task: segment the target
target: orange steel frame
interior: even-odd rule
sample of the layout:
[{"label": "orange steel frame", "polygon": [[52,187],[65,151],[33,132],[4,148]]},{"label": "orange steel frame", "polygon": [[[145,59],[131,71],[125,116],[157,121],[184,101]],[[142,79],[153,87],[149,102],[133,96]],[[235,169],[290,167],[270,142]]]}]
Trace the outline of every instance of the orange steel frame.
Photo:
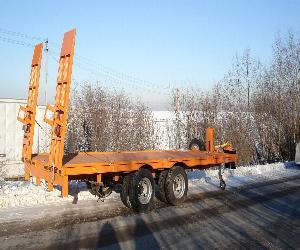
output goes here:
[{"label": "orange steel frame", "polygon": [[[72,69],[75,41],[75,29],[65,33],[60,55],[58,75],[56,89],[55,106],[47,105],[44,121],[51,125],[52,131],[50,152],[29,156],[33,159],[27,162],[30,164],[25,164],[25,175],[27,179],[29,175],[36,177],[36,183],[40,185],[40,178],[48,182],[48,189],[53,190],[53,183],[62,186],[62,197],[68,196],[68,183],[69,179],[82,179],[82,176],[89,176],[100,183],[107,176],[113,177],[114,181],[118,181],[120,176],[130,172],[136,171],[145,166],[155,172],[165,169],[169,169],[176,164],[181,164],[188,168],[207,168],[226,163],[237,162],[237,154],[229,154],[217,151],[214,145],[214,130],[211,128],[206,129],[206,151],[192,150],[181,151],[177,150],[158,150],[138,151],[116,152],[83,152],[71,155],[64,155],[64,146],[67,123],[68,101],[70,92]],[[47,117],[50,111],[52,118]]]},{"label": "orange steel frame", "polygon": [[[25,165],[30,165],[32,157],[32,151],[34,136],[35,119],[36,115],[36,109],[38,93],[40,73],[41,61],[43,44],[37,44],[34,48],[34,52],[32,60],[29,84],[27,104],[25,108],[22,104],[19,109],[17,120],[23,123],[24,132],[22,154],[22,159]],[[30,172],[28,171],[28,167],[25,167],[25,179],[28,180],[30,176],[29,177]]]}]

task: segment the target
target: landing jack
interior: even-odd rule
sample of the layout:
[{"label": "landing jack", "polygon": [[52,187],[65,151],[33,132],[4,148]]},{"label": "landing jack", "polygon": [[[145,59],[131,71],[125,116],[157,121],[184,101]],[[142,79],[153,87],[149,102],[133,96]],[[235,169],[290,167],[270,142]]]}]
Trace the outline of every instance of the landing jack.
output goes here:
[{"label": "landing jack", "polygon": [[225,190],[226,186],[226,184],[224,180],[222,175],[224,171],[225,167],[224,164],[221,164],[219,167],[218,175],[219,175],[220,184],[220,188],[223,190]]}]

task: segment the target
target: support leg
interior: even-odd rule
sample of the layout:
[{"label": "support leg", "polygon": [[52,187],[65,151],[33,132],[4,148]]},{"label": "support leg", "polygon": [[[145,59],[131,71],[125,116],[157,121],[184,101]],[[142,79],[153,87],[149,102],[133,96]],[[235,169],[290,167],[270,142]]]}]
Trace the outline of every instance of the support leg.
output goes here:
[{"label": "support leg", "polygon": [[62,197],[67,197],[68,195],[68,176],[63,176],[62,179],[63,177],[62,190],[62,194],[61,192]]},{"label": "support leg", "polygon": [[222,168],[223,170],[225,165],[223,164],[219,166],[219,172],[218,172],[220,183],[220,187],[223,191],[226,187],[226,184],[224,180],[223,181],[222,172]]}]

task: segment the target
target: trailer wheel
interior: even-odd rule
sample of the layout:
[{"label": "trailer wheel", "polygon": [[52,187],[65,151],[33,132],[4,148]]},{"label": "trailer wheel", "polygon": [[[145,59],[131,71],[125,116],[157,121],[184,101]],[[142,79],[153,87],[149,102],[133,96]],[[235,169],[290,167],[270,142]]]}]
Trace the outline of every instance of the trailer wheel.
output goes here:
[{"label": "trailer wheel", "polygon": [[132,174],[127,174],[127,175],[123,177],[121,192],[120,193],[120,197],[123,203],[126,207],[131,208],[131,204],[130,202],[129,195],[130,181],[132,177]]},{"label": "trailer wheel", "polygon": [[165,193],[166,199],[169,203],[173,205],[177,205],[184,202],[186,198],[187,194],[188,186],[188,181],[186,173],[184,168],[180,166],[175,166],[170,169],[166,178],[165,189]]},{"label": "trailer wheel", "polygon": [[192,139],[192,140],[189,145],[189,149],[192,150],[197,150],[204,151],[206,150],[205,145],[205,143],[203,141],[196,138]]},{"label": "trailer wheel", "polygon": [[146,212],[151,210],[153,205],[154,197],[154,182],[152,174],[148,169],[140,169],[139,171],[134,174],[133,175],[130,181],[129,196],[130,201],[132,209],[136,212]]},{"label": "trailer wheel", "polygon": [[88,190],[92,195],[96,196],[97,195],[95,191],[95,187],[94,189],[93,186],[91,182],[89,181],[87,181],[86,184]]},{"label": "trailer wheel", "polygon": [[167,170],[163,170],[165,171],[161,171],[159,175],[158,186],[159,189],[157,193],[156,192],[156,197],[161,201],[165,203],[167,203],[167,200],[165,194],[165,186],[166,178],[168,174],[169,171]]}]

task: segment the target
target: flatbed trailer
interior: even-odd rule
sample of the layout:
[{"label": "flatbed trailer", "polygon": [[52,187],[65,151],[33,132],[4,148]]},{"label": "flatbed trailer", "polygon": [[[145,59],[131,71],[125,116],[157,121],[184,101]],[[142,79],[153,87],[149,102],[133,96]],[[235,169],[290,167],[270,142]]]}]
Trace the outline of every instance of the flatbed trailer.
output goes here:
[{"label": "flatbed trailer", "polygon": [[[225,189],[225,183],[222,177],[222,168],[226,167],[230,168],[234,167],[237,160],[237,155],[231,145],[214,146],[214,128],[206,128],[205,150],[200,150],[200,146],[197,142],[192,145],[189,150],[156,150],[134,151],[98,152],[82,152],[64,155],[64,147],[67,122],[68,103],[71,83],[72,68],[75,42],[75,29],[65,33],[61,50],[56,88],[55,106],[47,105],[44,119],[51,127],[51,137],[50,152],[32,154],[32,148],[34,129],[34,118],[36,107],[36,100],[38,93],[38,78],[34,82],[37,87],[32,91],[32,87],[28,88],[34,102],[28,102],[27,106],[20,109],[18,120],[25,124],[22,161],[23,160],[25,168],[25,180],[29,180],[30,176],[35,177],[36,184],[40,185],[41,178],[47,182],[49,190],[53,190],[53,185],[58,185],[62,187],[62,197],[68,196],[68,181],[73,180],[86,181],[91,192],[100,198],[104,198],[110,194],[117,185],[121,184],[121,199],[125,205],[138,212],[143,212],[151,209],[155,193],[155,184],[157,188],[157,198],[164,202],[174,205],[184,202],[187,194],[188,184],[186,170],[193,169],[204,169],[219,166],[220,188]],[[33,58],[35,74],[39,76],[41,53],[41,45],[37,45]],[[19,116],[23,111],[23,117]],[[30,80],[30,87],[33,81]]]}]

